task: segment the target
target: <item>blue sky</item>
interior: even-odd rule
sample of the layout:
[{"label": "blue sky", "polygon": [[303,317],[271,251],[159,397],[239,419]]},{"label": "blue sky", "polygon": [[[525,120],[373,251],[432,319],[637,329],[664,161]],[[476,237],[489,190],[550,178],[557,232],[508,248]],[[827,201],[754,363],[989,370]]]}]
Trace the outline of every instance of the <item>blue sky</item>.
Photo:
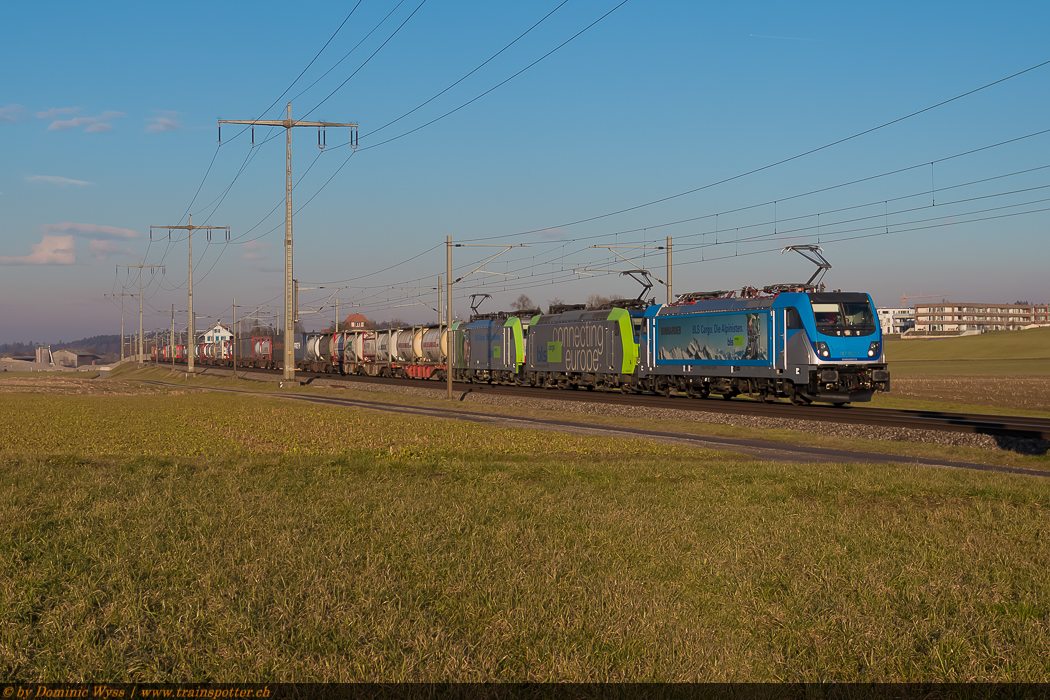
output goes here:
[{"label": "blue sky", "polygon": [[[20,3],[6,8],[0,57],[0,342],[54,342],[120,330],[120,295],[138,293],[138,271],[116,266],[144,263],[145,328],[186,324],[188,259],[185,235],[150,234],[150,226],[187,223],[231,226],[231,236],[194,234],[194,302],[199,328],[215,320],[255,312],[274,322],[283,302],[284,131],[259,127],[254,136],[227,125],[218,144],[217,119],[279,119],[291,99],[293,118],[360,123],[360,147],[353,153],[341,129],[328,130],[323,152],[312,128],[293,130],[295,277],[301,281],[301,317],[309,329],[331,323],[337,294],[341,315],[357,310],[377,320],[435,321],[436,280],[445,270],[444,238],[477,244],[523,244],[460,282],[454,295],[456,315],[467,315],[469,293],[490,293],[483,310],[507,308],[514,299],[584,301],[589,294],[635,296],[641,288],[615,272],[632,267],[601,246],[610,246],[665,280],[665,252],[651,249],[673,236],[675,293],[808,279],[810,263],[779,252],[784,245],[819,242],[833,266],[824,280],[830,287],[871,292],[878,305],[899,305],[901,294],[944,294],[957,301],[1049,301],[1050,143],[1050,64],[780,166],[773,164],[918,112],[1050,60],[1044,34],[1050,19],[1049,3],[786,3],[628,2],[517,77],[441,120],[384,144],[476,98],[548,53],[617,6],[620,0],[555,0],[518,3],[440,0],[361,0],[296,11],[284,3]],[[457,248],[455,277],[467,273],[499,249]],[[439,94],[549,14],[542,23],[462,82],[391,126],[375,131]],[[137,325],[137,298],[124,296],[126,329]]]}]

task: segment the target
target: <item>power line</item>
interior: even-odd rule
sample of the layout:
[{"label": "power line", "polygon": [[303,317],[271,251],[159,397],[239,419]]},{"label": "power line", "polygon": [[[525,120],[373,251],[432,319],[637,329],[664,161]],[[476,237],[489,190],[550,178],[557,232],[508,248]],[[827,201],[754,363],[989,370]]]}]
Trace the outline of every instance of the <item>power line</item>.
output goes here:
[{"label": "power line", "polygon": [[[539,232],[553,228],[563,228],[618,215],[675,199],[755,174],[804,157],[874,132],[953,102],[1050,64],[1050,60],[1041,63],[935,104],[868,129],[761,167],[757,168],[679,193],[622,209],[606,213],[548,227],[499,236],[474,239],[469,240],[495,240]],[[360,149],[365,150],[370,147]]]},{"label": "power line", "polygon": [[313,82],[291,99],[295,101],[328,75],[345,60],[371,36],[376,31],[383,25],[386,21],[406,0],[400,0],[391,11],[348,52],[330,68]]},{"label": "power line", "polygon": [[564,0],[538,21],[497,52],[469,72],[435,95],[402,115],[365,134],[366,138],[394,124],[412,114],[458,85],[489,63],[499,56],[541,24],[569,1]]},{"label": "power line", "polygon": [[542,61],[584,33],[610,15],[629,1],[623,0],[610,10],[575,34],[531,63],[496,85],[468,101],[432,120],[392,138],[361,148],[362,151],[381,146],[414,133],[441,120],[479,100],[517,77]]},{"label": "power line", "polygon": [[425,4],[427,0],[422,0],[416,8],[380,46],[349,76],[327,96],[311,109],[304,114],[305,117],[311,114],[321,106],[352,79],[361,70],[368,64],[405,25],[418,11]]}]

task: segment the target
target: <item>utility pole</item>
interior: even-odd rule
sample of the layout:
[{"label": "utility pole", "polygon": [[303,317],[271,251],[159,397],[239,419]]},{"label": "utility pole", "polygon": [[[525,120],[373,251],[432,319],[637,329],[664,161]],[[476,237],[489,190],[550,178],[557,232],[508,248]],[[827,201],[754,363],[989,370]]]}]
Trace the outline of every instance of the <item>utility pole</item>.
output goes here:
[{"label": "utility pole", "polygon": [[286,131],[286,171],[285,274],[284,368],[283,377],[287,380],[294,380],[294,320],[297,314],[293,308],[293,291],[292,286],[293,265],[292,204],[291,135],[293,127],[313,126],[318,128],[318,146],[323,149],[326,144],[323,129],[330,127],[350,127],[350,145],[355,150],[357,146],[357,123],[341,123],[298,121],[291,119],[291,102],[287,106],[287,117],[283,120],[218,120],[221,141],[221,123],[284,127]]},{"label": "utility pole", "polygon": [[120,356],[122,362],[124,359],[124,314],[123,297],[128,296],[134,297],[139,295],[124,293],[118,294],[106,294],[103,296],[112,296],[121,297],[121,333]]},{"label": "utility pole", "polygon": [[190,215],[188,225],[156,226],[150,226],[151,236],[154,229],[167,229],[170,241],[171,230],[188,230],[189,263],[188,284],[188,307],[189,323],[187,345],[191,350],[188,354],[188,372],[192,373],[194,369],[194,358],[191,346],[194,340],[195,330],[195,318],[193,312],[193,276],[192,235],[194,230],[206,230],[210,242],[211,230],[223,230],[226,234],[226,240],[230,241],[230,226],[192,226],[192,215]]},{"label": "utility pole", "polygon": [[232,360],[233,377],[236,378],[237,364],[237,331],[236,308],[236,299],[234,296],[233,301],[233,337]]},{"label": "utility pole", "polygon": [[[139,265],[117,265],[116,268],[138,268],[139,272],[139,330],[137,342],[137,363],[141,364],[143,351],[143,318],[142,295],[142,269],[148,267],[153,271],[157,266],[147,265],[141,264],[141,259]],[[160,269],[164,269],[162,265]]]},{"label": "utility pole", "polygon": [[174,372],[175,356],[175,329],[174,304],[172,304],[171,319],[171,327],[172,327],[170,339],[170,347],[169,351],[172,359],[172,369]]},{"label": "utility pole", "polygon": [[447,386],[447,398],[451,401],[453,397],[452,382],[455,343],[452,336],[452,264],[452,242],[451,235],[446,235],[446,242],[446,334],[446,364]]}]

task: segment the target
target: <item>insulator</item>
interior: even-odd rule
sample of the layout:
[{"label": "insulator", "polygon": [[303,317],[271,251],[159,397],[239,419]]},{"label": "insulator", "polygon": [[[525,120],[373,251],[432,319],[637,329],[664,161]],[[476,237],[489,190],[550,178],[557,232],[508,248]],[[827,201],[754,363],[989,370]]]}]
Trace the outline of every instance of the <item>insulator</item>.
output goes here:
[{"label": "insulator", "polygon": [[221,123],[218,127],[218,141],[221,145]]},{"label": "insulator", "polygon": [[254,146],[254,125],[251,129],[251,144],[253,148]]}]

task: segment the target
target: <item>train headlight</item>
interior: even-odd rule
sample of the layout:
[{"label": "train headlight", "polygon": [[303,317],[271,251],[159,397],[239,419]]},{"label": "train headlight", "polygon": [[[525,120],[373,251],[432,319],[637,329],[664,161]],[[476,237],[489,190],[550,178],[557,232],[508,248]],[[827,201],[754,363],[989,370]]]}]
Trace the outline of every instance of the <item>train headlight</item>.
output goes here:
[{"label": "train headlight", "polygon": [[870,343],[868,353],[868,357],[877,357],[880,353],[880,343],[877,341]]},{"label": "train headlight", "polygon": [[819,356],[826,358],[830,357],[830,352],[828,346],[826,342],[815,342],[814,345],[816,351]]}]

